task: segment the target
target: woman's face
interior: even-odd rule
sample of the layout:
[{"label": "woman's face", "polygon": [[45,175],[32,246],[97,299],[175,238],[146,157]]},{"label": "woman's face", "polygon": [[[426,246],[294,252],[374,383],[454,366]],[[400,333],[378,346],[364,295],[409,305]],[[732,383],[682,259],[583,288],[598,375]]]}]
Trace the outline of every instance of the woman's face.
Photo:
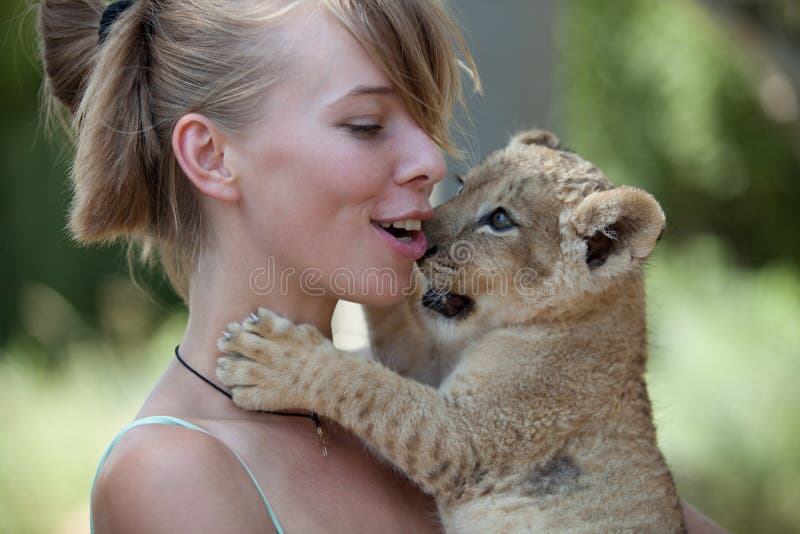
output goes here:
[{"label": "woman's face", "polygon": [[[411,117],[392,85],[355,39],[322,9],[295,14],[285,30],[289,45],[290,62],[280,82],[270,89],[265,116],[241,136],[234,152],[225,155],[242,181],[241,222],[250,261],[274,262],[277,277],[284,276],[289,287],[303,279],[303,291],[377,305],[396,301],[400,291],[408,287],[413,261],[422,255],[427,247],[418,222],[433,217],[429,199],[434,184],[443,178],[447,167],[439,149]],[[396,223],[409,229],[385,231],[380,224]]]}]

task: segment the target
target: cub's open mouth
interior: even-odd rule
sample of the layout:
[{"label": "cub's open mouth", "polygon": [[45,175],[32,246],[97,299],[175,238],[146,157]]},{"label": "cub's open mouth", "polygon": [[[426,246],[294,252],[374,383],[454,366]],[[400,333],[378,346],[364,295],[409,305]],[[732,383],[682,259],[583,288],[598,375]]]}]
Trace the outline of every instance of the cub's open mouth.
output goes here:
[{"label": "cub's open mouth", "polygon": [[472,309],[474,305],[474,301],[469,297],[463,295],[451,293],[439,293],[432,289],[428,289],[424,294],[422,300],[422,305],[427,308],[437,312],[445,317],[453,319],[459,319],[465,317]]}]

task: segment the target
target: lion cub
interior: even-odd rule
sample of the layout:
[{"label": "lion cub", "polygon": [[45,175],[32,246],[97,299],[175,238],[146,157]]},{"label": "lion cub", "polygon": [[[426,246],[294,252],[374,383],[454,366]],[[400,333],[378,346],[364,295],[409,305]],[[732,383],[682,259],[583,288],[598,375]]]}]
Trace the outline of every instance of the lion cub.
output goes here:
[{"label": "lion cub", "polygon": [[313,410],[351,429],[435,498],[446,532],[679,532],[685,530],[672,476],[659,450],[643,375],[647,358],[647,336],[642,266],[666,224],[661,208],[649,194],[631,187],[614,188],[599,170],[570,151],[560,149],[556,136],[536,129],[516,136],[505,149],[495,152],[466,176],[462,193],[436,210],[435,219],[423,226],[431,247],[419,264],[429,290],[390,309],[367,309],[373,347],[382,364],[342,352],[310,325],[297,326],[265,309],[242,324],[232,323],[218,348],[232,355],[221,359],[218,375],[241,407],[257,410],[296,409]]}]

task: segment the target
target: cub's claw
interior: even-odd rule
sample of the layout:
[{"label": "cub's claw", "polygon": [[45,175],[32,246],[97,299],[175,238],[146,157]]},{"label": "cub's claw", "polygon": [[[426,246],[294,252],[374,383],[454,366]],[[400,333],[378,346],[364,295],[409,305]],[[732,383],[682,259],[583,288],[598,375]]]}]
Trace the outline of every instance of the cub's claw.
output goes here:
[{"label": "cub's claw", "polygon": [[306,406],[302,394],[307,388],[297,387],[309,377],[308,371],[312,366],[320,348],[328,345],[333,346],[317,329],[310,325],[297,325],[265,308],[260,308],[256,314],[251,314],[242,322],[232,322],[217,343],[219,350],[227,355],[218,360],[217,376],[232,392],[234,402],[241,407],[253,410],[276,410],[290,408],[311,409]]},{"label": "cub's claw", "polygon": [[273,365],[275,358],[296,357],[302,354],[309,355],[321,347],[331,343],[316,328],[308,324],[296,325],[289,320],[265,308],[259,308],[258,313],[252,313],[241,323],[233,322],[228,325],[227,330],[218,341],[218,349],[224,353],[236,353],[241,354],[268,365]]}]

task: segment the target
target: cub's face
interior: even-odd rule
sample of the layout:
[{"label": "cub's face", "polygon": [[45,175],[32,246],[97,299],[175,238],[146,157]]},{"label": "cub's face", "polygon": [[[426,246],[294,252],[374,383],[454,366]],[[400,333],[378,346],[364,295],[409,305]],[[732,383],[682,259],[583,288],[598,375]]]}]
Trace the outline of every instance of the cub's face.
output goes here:
[{"label": "cub's face", "polygon": [[[590,163],[571,152],[558,148],[558,139],[549,132],[534,130],[516,136],[507,147],[492,154],[464,177],[462,190],[454,199],[436,209],[434,219],[423,226],[430,249],[418,263],[429,284],[422,301],[425,316],[438,321],[484,329],[527,322],[544,310],[563,305],[582,294],[600,291],[608,282],[634,267],[633,256],[652,246],[663,227],[663,214],[655,201],[644,192],[630,188],[613,189],[606,177]],[[629,209],[617,209],[626,205],[624,196],[637,197]],[[643,238],[637,233],[642,227],[648,230]],[[641,248],[641,241],[653,243]],[[606,191],[605,196],[592,194]]]}]

